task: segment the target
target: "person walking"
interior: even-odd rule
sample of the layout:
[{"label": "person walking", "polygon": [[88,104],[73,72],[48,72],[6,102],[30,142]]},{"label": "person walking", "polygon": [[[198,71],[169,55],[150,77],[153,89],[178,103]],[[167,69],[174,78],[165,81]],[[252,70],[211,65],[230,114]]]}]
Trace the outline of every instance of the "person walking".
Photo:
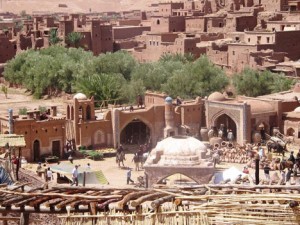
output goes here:
[{"label": "person walking", "polygon": [[270,180],[270,171],[271,169],[267,163],[264,167],[264,171],[265,177],[269,183]]},{"label": "person walking", "polygon": [[131,178],[131,168],[129,168],[127,172],[127,185],[128,185],[130,181],[133,185],[134,182]]},{"label": "person walking", "polygon": [[53,174],[51,170],[50,171],[50,167],[48,167],[47,172],[47,181],[51,181],[53,178]]},{"label": "person walking", "polygon": [[139,171],[139,158],[137,153],[135,153],[133,159],[132,160],[135,164],[135,170],[138,171]]},{"label": "person walking", "polygon": [[73,186],[75,184],[77,187],[78,185],[78,165],[75,165],[75,166],[72,171],[72,182],[71,186]]}]

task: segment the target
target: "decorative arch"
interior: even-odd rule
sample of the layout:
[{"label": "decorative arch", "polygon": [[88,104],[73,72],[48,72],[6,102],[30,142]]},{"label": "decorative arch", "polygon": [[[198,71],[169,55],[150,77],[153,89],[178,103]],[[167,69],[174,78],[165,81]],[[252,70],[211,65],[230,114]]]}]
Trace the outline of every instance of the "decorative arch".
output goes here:
[{"label": "decorative arch", "polygon": [[91,120],[91,109],[90,105],[87,105],[86,110],[86,120]]},{"label": "decorative arch", "polygon": [[38,161],[40,157],[41,143],[39,139],[35,139],[33,142],[32,147],[33,145],[33,161]]},{"label": "decorative arch", "polygon": [[74,106],[72,106],[71,109],[71,120],[74,120]]},{"label": "decorative arch", "polygon": [[[236,119],[235,116],[230,113],[226,112],[223,111],[223,110],[213,116],[211,120],[212,122],[211,124],[219,129],[221,127],[221,123],[225,125],[226,133],[228,128],[229,129],[232,130],[234,137],[235,141],[237,141],[240,139],[239,135],[240,135],[238,131],[239,131],[239,124]],[[227,135],[224,136],[227,138]]]},{"label": "decorative arch", "polygon": [[70,119],[71,118],[70,113],[70,106],[68,104],[67,109],[67,119]]},{"label": "decorative arch", "polygon": [[104,134],[103,130],[99,129],[101,130],[97,130],[94,134],[94,145],[101,145],[106,144],[105,136],[105,132]]},{"label": "decorative arch", "polygon": [[[151,124],[147,120],[143,119],[140,117],[136,117],[134,118],[128,119],[121,128],[120,131],[120,143],[127,144],[143,144],[149,141],[151,141],[151,137],[153,129]],[[134,123],[139,123],[139,125],[135,126],[134,127]],[[145,133],[142,136],[141,133]]]},{"label": "decorative arch", "polygon": [[175,173],[169,173],[171,174],[164,176],[166,177],[161,178],[161,176],[159,180],[157,180],[157,183],[160,183],[165,179],[169,177],[177,174],[182,175],[190,179],[196,183],[199,184],[199,181],[196,180],[198,179],[190,175],[188,175],[185,173],[177,172],[173,172]]}]

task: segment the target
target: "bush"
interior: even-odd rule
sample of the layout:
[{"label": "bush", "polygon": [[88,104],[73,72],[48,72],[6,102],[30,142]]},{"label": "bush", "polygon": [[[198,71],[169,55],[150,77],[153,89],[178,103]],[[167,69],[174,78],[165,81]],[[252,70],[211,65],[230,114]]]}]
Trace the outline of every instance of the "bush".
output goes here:
[{"label": "bush", "polygon": [[100,152],[92,150],[79,150],[80,153],[85,157],[91,158],[93,160],[103,160],[104,156],[104,154]]},{"label": "bush", "polygon": [[28,110],[27,109],[25,106],[24,108],[20,108],[19,111],[19,113],[17,114],[22,115],[26,115]]}]

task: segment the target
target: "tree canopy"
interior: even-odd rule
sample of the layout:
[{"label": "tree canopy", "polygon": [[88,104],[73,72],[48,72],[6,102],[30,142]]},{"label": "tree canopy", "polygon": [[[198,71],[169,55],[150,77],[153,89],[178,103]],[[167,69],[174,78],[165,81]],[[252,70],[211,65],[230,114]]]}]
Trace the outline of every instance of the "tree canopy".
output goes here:
[{"label": "tree canopy", "polygon": [[[98,57],[80,48],[67,48],[57,45],[53,45],[46,49],[38,50],[29,50],[21,53],[7,63],[4,73],[5,79],[11,83],[19,84],[31,91],[35,98],[41,98],[44,94],[54,95],[63,91],[67,93],[81,92],[89,96],[94,96],[96,100],[113,100],[118,99],[122,102],[131,103],[135,102],[137,94],[143,94],[147,90],[164,92],[173,97],[179,96],[186,99],[199,96],[204,97],[216,91],[223,91],[230,82],[222,69],[212,64],[206,56],[202,56],[196,60],[191,60],[191,55],[164,55],[159,61],[151,63],[138,63],[127,51],[120,51],[113,53],[100,54]],[[250,96],[255,96],[289,89],[292,82],[281,75],[273,74],[269,72],[259,72],[247,69],[240,74],[235,75],[233,79],[233,83],[238,93]]]},{"label": "tree canopy", "polygon": [[238,94],[246,95],[247,96],[254,97],[282,91],[290,89],[291,85],[293,84],[293,80],[286,78],[284,75],[280,74],[273,73],[269,71],[264,71],[262,72],[248,68],[245,68],[241,73],[233,75],[233,84]]}]

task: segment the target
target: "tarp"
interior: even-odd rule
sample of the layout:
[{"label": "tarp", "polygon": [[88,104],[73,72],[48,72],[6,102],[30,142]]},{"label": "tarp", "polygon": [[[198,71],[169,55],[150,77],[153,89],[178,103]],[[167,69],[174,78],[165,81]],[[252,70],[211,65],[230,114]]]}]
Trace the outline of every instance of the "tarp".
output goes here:
[{"label": "tarp", "polygon": [[235,167],[234,166],[227,169],[222,172],[217,173],[215,174],[215,178],[214,183],[217,184],[221,182],[226,180],[230,180],[230,182],[235,182],[239,175],[241,175],[241,179],[249,175],[247,174],[246,174],[241,171]]},{"label": "tarp", "polygon": [[[94,170],[84,167],[79,166],[78,169],[78,182],[81,183],[83,182],[83,173],[86,172],[86,178],[85,183],[88,184],[108,184],[108,182],[106,178],[101,170]],[[75,165],[70,163],[59,163],[61,164],[51,165],[50,167],[51,171],[55,173],[59,173],[61,175],[67,177],[71,182],[72,180],[72,170],[74,169]]]}]

